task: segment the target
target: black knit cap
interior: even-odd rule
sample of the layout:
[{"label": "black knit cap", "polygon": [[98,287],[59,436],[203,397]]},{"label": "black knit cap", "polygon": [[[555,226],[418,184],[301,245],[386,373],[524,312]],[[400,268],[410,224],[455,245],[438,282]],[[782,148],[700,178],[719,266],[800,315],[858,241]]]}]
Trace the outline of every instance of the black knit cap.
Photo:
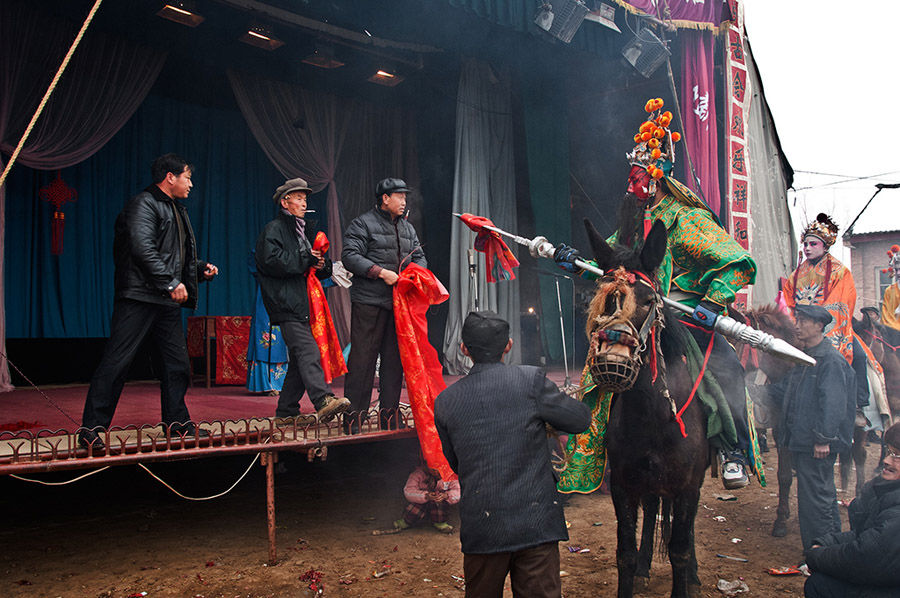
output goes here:
[{"label": "black knit cap", "polygon": [[832,322],[832,315],[824,308],[818,305],[811,305],[799,304],[795,306],[795,311],[797,315],[820,323],[826,326]]},{"label": "black knit cap", "polygon": [[462,329],[461,338],[474,362],[498,361],[509,340],[510,325],[496,313],[492,311],[469,312],[466,318]]}]

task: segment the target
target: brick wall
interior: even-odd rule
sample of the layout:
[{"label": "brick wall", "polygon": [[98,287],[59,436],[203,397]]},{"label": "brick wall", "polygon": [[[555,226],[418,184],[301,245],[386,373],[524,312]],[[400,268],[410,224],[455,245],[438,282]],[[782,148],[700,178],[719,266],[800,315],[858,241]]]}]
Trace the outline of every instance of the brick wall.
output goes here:
[{"label": "brick wall", "polygon": [[883,232],[854,235],[844,239],[845,246],[850,245],[851,261],[850,265],[857,291],[856,315],[859,316],[859,310],[866,306],[880,307],[882,295],[879,291],[879,274],[880,270],[887,267],[887,257],[886,253],[893,244],[900,244],[900,231]]}]

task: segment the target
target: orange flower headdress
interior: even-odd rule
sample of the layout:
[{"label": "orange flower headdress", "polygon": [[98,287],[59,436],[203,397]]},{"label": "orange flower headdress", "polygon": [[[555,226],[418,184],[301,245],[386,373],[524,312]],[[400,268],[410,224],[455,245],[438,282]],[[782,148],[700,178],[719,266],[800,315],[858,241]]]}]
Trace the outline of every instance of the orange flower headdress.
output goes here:
[{"label": "orange flower headdress", "polygon": [[817,215],[816,219],[809,223],[801,236],[801,240],[809,236],[814,236],[822,240],[826,250],[834,244],[837,238],[838,228],[837,224],[827,214],[821,213]]},{"label": "orange flower headdress", "polygon": [[648,114],[647,118],[640,126],[638,131],[634,136],[634,140],[637,145],[626,156],[631,164],[643,167],[655,181],[670,174],[675,162],[674,144],[681,139],[681,135],[677,132],[670,131],[669,126],[672,122],[673,116],[671,112],[662,110],[664,103],[661,98],[647,100],[644,109]]},{"label": "orange flower headdress", "polygon": [[888,263],[888,268],[882,271],[888,273],[893,273],[896,269],[900,269],[900,245],[895,244],[887,251]]}]

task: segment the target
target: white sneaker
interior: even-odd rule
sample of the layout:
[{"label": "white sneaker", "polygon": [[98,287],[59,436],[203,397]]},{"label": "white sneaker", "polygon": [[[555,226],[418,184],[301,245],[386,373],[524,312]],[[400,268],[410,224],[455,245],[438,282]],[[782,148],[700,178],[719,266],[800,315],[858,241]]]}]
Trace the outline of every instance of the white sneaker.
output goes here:
[{"label": "white sneaker", "polygon": [[726,489],[730,490],[743,488],[749,484],[749,478],[744,467],[741,463],[734,461],[728,461],[723,464],[722,474],[723,484]]}]

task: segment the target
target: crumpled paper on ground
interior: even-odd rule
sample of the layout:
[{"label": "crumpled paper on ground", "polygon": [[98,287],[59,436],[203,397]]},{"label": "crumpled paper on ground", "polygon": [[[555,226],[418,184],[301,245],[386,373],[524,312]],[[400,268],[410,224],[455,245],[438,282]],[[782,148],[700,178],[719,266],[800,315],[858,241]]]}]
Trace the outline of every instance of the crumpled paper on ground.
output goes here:
[{"label": "crumpled paper on ground", "polygon": [[716,588],[728,598],[733,598],[741,594],[749,591],[749,587],[742,580],[727,581],[723,579],[719,579]]}]

